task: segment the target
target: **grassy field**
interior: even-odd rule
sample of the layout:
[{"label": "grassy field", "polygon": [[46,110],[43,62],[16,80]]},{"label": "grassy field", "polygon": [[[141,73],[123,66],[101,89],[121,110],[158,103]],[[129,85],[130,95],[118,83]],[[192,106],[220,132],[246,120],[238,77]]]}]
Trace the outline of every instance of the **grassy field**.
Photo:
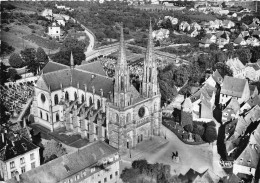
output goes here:
[{"label": "grassy field", "polygon": [[32,42],[36,44],[40,47],[52,50],[55,50],[59,48],[60,46],[61,45],[57,42],[53,40],[48,40],[47,38],[43,38],[34,34],[31,34],[23,37],[24,39]]}]

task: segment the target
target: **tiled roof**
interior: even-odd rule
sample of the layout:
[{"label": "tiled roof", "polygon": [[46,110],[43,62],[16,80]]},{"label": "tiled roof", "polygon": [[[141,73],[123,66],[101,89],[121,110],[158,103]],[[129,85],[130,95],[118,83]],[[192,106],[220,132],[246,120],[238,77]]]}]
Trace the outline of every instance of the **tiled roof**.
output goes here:
[{"label": "tiled roof", "polygon": [[257,105],[254,107],[248,112],[244,118],[247,123],[255,122],[259,120],[260,118],[260,107]]},{"label": "tiled roof", "polygon": [[249,143],[252,144],[257,144],[260,148],[260,125],[258,124],[257,128],[254,130],[250,137]]},{"label": "tiled roof", "polygon": [[[90,144],[82,148],[77,151],[63,156],[53,160],[49,162],[31,170],[21,175],[21,183],[34,183],[38,182],[45,183],[54,183],[59,182],[75,174],[80,171],[90,167],[94,165],[103,158],[105,158],[117,153],[117,150],[111,146],[110,146],[104,142],[98,141]],[[90,175],[90,171],[86,174]],[[11,182],[14,183],[15,181]]]},{"label": "tiled roof", "polygon": [[78,66],[76,66],[76,69],[81,70],[92,72],[98,74],[105,76],[107,76],[105,71],[104,70],[102,65],[100,61],[96,61],[94,62],[93,62],[85,64]]},{"label": "tiled roof", "polygon": [[[5,141],[6,142],[2,143],[2,135],[0,138],[0,160],[5,161],[24,154],[28,152],[37,148],[39,148],[27,139],[26,138],[14,133],[10,132],[9,133],[5,135]],[[13,140],[13,144],[12,142]]]},{"label": "tiled roof", "polygon": [[240,43],[243,42],[245,40],[241,37],[237,37],[234,41],[234,43],[238,44],[242,44]]},{"label": "tiled roof", "polygon": [[232,97],[225,109],[222,111],[225,112],[229,109],[231,109],[235,112],[233,113],[237,113],[240,109],[240,105],[236,98]]},{"label": "tiled roof", "polygon": [[238,120],[235,130],[234,134],[236,138],[244,133],[249,125],[251,124],[246,122],[248,121],[245,121],[243,117],[242,116],[238,118]]},{"label": "tiled roof", "polygon": [[243,152],[240,155],[236,160],[234,163],[239,165],[248,167],[257,169],[257,165],[259,160],[260,154],[259,150],[258,150],[253,147],[249,145],[247,145]]},{"label": "tiled roof", "polygon": [[220,179],[220,177],[219,177],[214,173],[210,170],[208,169],[206,172],[201,175],[198,175],[193,182],[194,183],[203,183],[201,182],[213,183],[218,182]]},{"label": "tiled roof", "polygon": [[247,80],[245,79],[241,79],[228,76],[226,76],[224,77],[223,86],[221,88],[221,92],[219,93],[223,94],[236,97],[242,97],[243,92],[246,85]]},{"label": "tiled roof", "polygon": [[226,65],[227,65],[233,70],[239,71],[245,68],[245,67],[241,61],[237,58],[235,58],[227,60]]},{"label": "tiled roof", "polygon": [[57,62],[49,61],[41,71],[40,74],[43,72],[44,74],[57,71],[65,69],[68,69],[69,67],[69,66],[58,63]]},{"label": "tiled roof", "polygon": [[251,107],[253,107],[257,105],[259,105],[260,107],[260,95],[256,95],[255,97],[249,99],[247,102]]}]

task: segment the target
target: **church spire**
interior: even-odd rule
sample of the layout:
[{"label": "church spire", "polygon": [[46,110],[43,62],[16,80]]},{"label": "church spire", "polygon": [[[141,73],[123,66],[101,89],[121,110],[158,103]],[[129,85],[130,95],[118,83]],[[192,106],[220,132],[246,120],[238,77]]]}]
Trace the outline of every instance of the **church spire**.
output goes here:
[{"label": "church spire", "polygon": [[74,68],[74,60],[73,55],[71,50],[70,61],[70,67],[73,68]]},{"label": "church spire", "polygon": [[148,43],[146,53],[146,57],[145,61],[147,64],[151,64],[152,60],[153,46],[153,40],[152,31],[153,33],[151,19],[150,17],[149,33],[148,38]]},{"label": "church spire", "polygon": [[126,56],[125,51],[124,35],[123,28],[123,24],[121,24],[120,29],[120,37],[119,50],[118,63],[117,63],[120,68],[122,69],[125,68],[123,69],[127,68]]}]

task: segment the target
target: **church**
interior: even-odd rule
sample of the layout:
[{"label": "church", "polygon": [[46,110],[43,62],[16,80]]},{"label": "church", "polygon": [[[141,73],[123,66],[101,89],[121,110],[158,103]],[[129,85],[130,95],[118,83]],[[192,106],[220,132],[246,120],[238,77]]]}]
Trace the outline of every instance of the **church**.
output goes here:
[{"label": "church", "polygon": [[162,121],[161,107],[160,106],[161,96],[159,86],[157,79],[157,64],[153,56],[153,49],[152,28],[150,23],[149,32],[148,44],[145,56],[143,74],[140,91],[135,88],[131,82],[130,77],[130,72],[127,64],[123,30],[121,26],[121,31],[119,47],[119,53],[117,63],[115,67],[115,74],[114,78],[108,77],[99,61],[77,66],[74,65],[73,55],[71,53],[70,66],[50,61],[46,65],[42,70],[35,87],[35,94],[31,109],[31,114],[34,114],[34,122],[48,129],[52,132],[63,127],[68,131],[76,134],[80,134],[82,138],[86,138],[91,142],[98,140],[108,140],[110,145],[116,148],[121,152],[125,152],[128,148],[134,148],[136,145],[144,140],[152,138],[153,135],[160,135],[160,129]]}]

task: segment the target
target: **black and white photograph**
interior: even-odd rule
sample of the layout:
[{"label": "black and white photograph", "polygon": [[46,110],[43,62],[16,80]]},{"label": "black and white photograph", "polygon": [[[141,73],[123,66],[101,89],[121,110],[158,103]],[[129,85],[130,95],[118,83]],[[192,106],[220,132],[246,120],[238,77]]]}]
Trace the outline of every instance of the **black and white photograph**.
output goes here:
[{"label": "black and white photograph", "polygon": [[260,1],[242,0],[212,0],[196,1],[178,0],[122,0],[26,1],[1,1],[1,13],[0,92],[0,183],[260,183]]}]

